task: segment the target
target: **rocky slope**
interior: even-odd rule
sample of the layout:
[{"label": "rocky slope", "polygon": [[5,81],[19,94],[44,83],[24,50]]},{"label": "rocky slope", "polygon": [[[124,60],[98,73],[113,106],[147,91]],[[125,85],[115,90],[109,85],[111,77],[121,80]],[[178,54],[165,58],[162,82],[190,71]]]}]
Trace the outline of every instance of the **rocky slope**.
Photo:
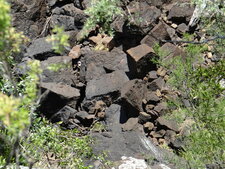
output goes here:
[{"label": "rocky slope", "polygon": [[[78,128],[85,134],[89,134],[97,139],[94,149],[97,153],[107,149],[109,159],[113,161],[119,161],[122,156],[133,157],[144,159],[148,157],[154,158],[151,168],[177,168],[172,162],[176,155],[161,149],[159,145],[167,145],[175,150],[181,149],[182,142],[175,137],[184,133],[184,127],[178,126],[175,121],[166,119],[162,116],[166,113],[167,107],[165,102],[167,97],[177,97],[176,93],[171,92],[165,85],[168,78],[168,72],[162,68],[158,68],[152,60],[157,55],[153,48],[155,43],[159,43],[162,50],[170,51],[167,58],[179,55],[186,56],[181,48],[171,41],[181,40],[184,33],[195,31],[195,28],[187,26],[194,11],[188,0],[136,0],[124,1],[124,11],[134,20],[129,20],[122,18],[116,18],[112,25],[115,30],[115,37],[111,38],[96,34],[79,43],[77,39],[87,17],[84,11],[89,4],[90,0],[70,0],[66,1],[56,0],[20,0],[12,2],[13,24],[18,30],[22,31],[31,39],[31,43],[24,45],[24,53],[17,59],[21,61],[16,70],[17,74],[23,74],[26,69],[26,62],[31,59],[37,59],[41,61],[43,72],[40,86],[44,95],[42,99],[39,111],[53,122],[62,121],[61,127],[68,129]],[[53,51],[52,45],[46,42],[46,38],[50,33],[52,28],[57,25],[64,26],[66,32],[70,37],[70,47],[62,57]],[[48,65],[62,63],[70,65],[55,72],[48,70]],[[101,50],[94,50],[99,43],[111,51]],[[98,125],[103,126],[102,128],[95,127]],[[208,58],[210,63],[212,58]],[[183,165],[185,169],[185,161]]]}]

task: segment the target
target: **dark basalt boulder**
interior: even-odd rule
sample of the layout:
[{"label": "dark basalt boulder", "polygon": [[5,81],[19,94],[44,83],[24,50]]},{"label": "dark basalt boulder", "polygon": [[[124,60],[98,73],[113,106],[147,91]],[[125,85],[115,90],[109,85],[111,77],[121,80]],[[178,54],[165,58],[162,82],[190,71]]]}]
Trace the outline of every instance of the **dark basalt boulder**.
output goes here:
[{"label": "dark basalt boulder", "polygon": [[93,79],[87,83],[86,90],[86,99],[88,100],[93,99],[93,98],[98,96],[109,95],[113,93],[118,93],[119,91],[126,82],[129,81],[129,80],[125,72],[119,70],[108,74],[102,75],[101,77],[94,79]]}]

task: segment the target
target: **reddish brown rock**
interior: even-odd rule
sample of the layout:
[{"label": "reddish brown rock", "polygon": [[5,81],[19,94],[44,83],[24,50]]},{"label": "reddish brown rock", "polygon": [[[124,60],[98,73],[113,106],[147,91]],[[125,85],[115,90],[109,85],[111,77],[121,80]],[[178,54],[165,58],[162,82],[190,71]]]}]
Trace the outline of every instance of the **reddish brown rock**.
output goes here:
[{"label": "reddish brown rock", "polygon": [[155,66],[151,61],[151,60],[155,55],[154,50],[152,48],[145,44],[141,44],[141,45],[135,47],[128,50],[127,49],[127,53],[131,56],[131,62],[133,63],[129,63],[133,66],[131,69],[136,71],[141,78],[145,76],[147,73],[155,68]]},{"label": "reddish brown rock", "polygon": [[159,22],[150,32],[150,33],[143,38],[141,42],[141,44],[146,44],[152,47],[156,44],[160,42],[160,40],[165,40],[169,38],[169,35],[166,28],[167,28],[167,25],[165,23],[161,22]]},{"label": "reddish brown rock", "polygon": [[170,10],[169,12],[168,19],[169,20],[170,20],[176,23],[186,23],[184,22],[188,23],[190,20],[194,10],[194,6],[189,5],[191,4],[186,3],[184,4],[174,4]]},{"label": "reddish brown rock", "polygon": [[178,56],[184,56],[184,51],[183,51],[178,47],[174,45],[171,43],[166,43],[160,48],[161,52],[162,50],[164,55],[163,58],[164,61],[173,57]]},{"label": "reddish brown rock", "polygon": [[141,45],[135,47],[128,50],[127,51],[128,54],[137,62],[141,60],[142,58],[151,53],[154,53],[154,50],[152,48],[145,44],[141,44]]},{"label": "reddish brown rock", "polygon": [[147,85],[147,88],[152,91],[156,91],[157,89],[161,90],[165,85],[165,83],[164,79],[160,77],[161,78],[156,79]]},{"label": "reddish brown rock", "polygon": [[121,100],[122,104],[126,106],[127,107],[131,107],[131,109],[134,109],[139,112],[140,111],[142,111],[142,102],[145,94],[146,88],[145,84],[140,80],[132,80],[123,85],[123,89],[122,87],[120,94],[121,92]]},{"label": "reddish brown rock", "polygon": [[77,45],[73,47],[69,53],[69,56],[73,59],[78,59],[79,58],[81,54],[81,50],[80,45]]}]

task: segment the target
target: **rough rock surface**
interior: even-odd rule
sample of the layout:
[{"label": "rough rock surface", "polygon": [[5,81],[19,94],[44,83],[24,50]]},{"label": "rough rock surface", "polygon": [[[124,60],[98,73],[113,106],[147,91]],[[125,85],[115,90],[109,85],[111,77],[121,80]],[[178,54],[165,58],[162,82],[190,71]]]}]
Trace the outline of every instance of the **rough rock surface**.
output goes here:
[{"label": "rough rock surface", "polygon": [[[72,58],[68,56],[52,56],[54,57],[49,57],[47,60],[41,61],[41,67],[43,71],[42,73],[42,77],[41,81],[44,82],[49,82],[62,83],[70,86],[74,86],[77,84],[73,84],[77,81],[76,76],[74,73],[75,72],[71,70],[72,64]],[[62,65],[62,68],[61,68],[56,71],[51,70],[48,68],[52,67],[57,66],[61,67],[59,66]]]},{"label": "rough rock surface", "polygon": [[65,84],[61,84],[52,82],[47,83],[43,82],[41,84],[41,88],[43,89],[44,93],[43,92],[43,97],[41,100],[41,104],[39,108],[38,108],[40,112],[47,116],[49,118],[56,113],[66,105],[70,103],[71,103],[72,108],[76,108],[77,104],[78,99],[79,101],[80,95],[80,91],[77,89],[72,87]]},{"label": "rough rock surface", "polygon": [[27,51],[26,55],[30,57],[33,57],[40,60],[44,60],[51,56],[58,55],[53,51],[53,47],[51,43],[46,41],[46,38],[39,38],[34,40],[33,40],[31,44],[27,49]]},{"label": "rough rock surface", "polygon": [[52,116],[51,119],[52,122],[60,122],[60,121],[64,123],[68,123],[70,118],[73,119],[74,119],[75,115],[77,112],[78,111],[74,109],[66,105],[67,106],[65,106]]},{"label": "rough rock surface", "polygon": [[132,80],[123,85],[123,86],[120,92],[121,94],[120,98],[121,100],[121,104],[125,107],[129,108],[130,113],[131,112],[136,110],[137,111],[142,111],[142,101],[144,97],[146,90],[146,85],[140,80],[135,79],[133,80]]},{"label": "rough rock surface", "polygon": [[193,13],[194,9],[190,4],[184,3],[186,4],[174,4],[172,8],[170,9],[168,17],[169,20],[173,20],[176,23],[184,23],[186,22],[187,24],[190,20]]},{"label": "rough rock surface", "polygon": [[[24,44],[27,54],[22,52],[20,56],[23,61],[20,65],[25,68],[15,71],[19,75],[24,75],[28,69],[27,61],[34,58],[40,60],[43,71],[40,86],[43,94],[39,111],[53,122],[62,121],[61,126],[65,129],[78,129],[84,134],[89,133],[98,140],[94,147],[94,152],[109,151],[108,158],[113,161],[118,160],[123,156],[124,163],[116,167],[121,169],[130,167],[143,169],[147,167],[142,162],[136,163],[136,159],[144,159],[142,152],[154,159],[152,168],[169,168],[165,165],[160,163],[168,162],[164,152],[154,145],[167,145],[176,150],[182,150],[182,140],[177,139],[177,135],[185,132],[172,120],[167,120],[162,116],[166,114],[167,105],[163,102],[167,98],[178,96],[165,87],[171,72],[161,67],[158,68],[152,59],[156,58],[159,51],[163,52],[163,62],[176,56],[185,56],[184,52],[180,49],[181,45],[171,42],[183,38],[183,34],[192,32],[187,25],[194,9],[187,3],[183,4],[185,0],[179,1],[159,0],[131,0],[123,1],[124,9],[128,17],[117,16],[111,25],[115,30],[114,36],[110,37],[100,34],[97,29],[92,31],[88,37],[78,42],[77,38],[87,17],[84,11],[90,4],[90,0],[70,0],[66,1],[58,0],[39,0],[35,1],[19,0],[12,2],[13,24],[31,38],[31,44]],[[70,46],[61,57],[52,50],[52,43],[47,43],[46,39],[55,25],[63,26],[70,37]],[[63,63],[63,67],[55,72],[48,70],[49,65]],[[104,125],[103,129],[93,129],[96,122]],[[105,50],[97,51],[97,44],[103,44]],[[156,43],[160,45],[160,49],[154,52],[153,48]],[[209,53],[207,58],[212,60],[213,55]],[[103,43],[104,36],[108,41]],[[128,164],[128,160],[133,163]]]},{"label": "rough rock surface", "polygon": [[[157,8],[154,6],[149,5],[147,2],[142,2],[137,5],[134,1],[130,3],[128,7],[129,11],[131,11],[132,17],[134,19],[134,23],[139,26],[143,34],[145,34],[152,29],[153,26],[152,26],[159,18],[161,14],[161,11]],[[138,12],[139,12],[139,15],[135,14]],[[135,23],[135,21],[140,21],[137,23]]]},{"label": "rough rock surface", "polygon": [[174,45],[170,43],[165,43],[160,49],[163,51],[164,55],[164,59],[168,59],[173,57],[176,56],[182,56],[184,55],[184,51],[181,50],[181,49]]},{"label": "rough rock surface", "polygon": [[155,55],[155,53],[153,49],[147,45],[146,44],[142,44],[140,45],[135,47],[128,50],[127,49],[127,53],[131,56],[131,60],[133,67],[132,65],[132,69],[136,70],[136,71],[139,75],[141,77],[145,76],[149,71],[154,69],[155,68],[154,64],[152,64],[151,60]]},{"label": "rough rock surface", "polygon": [[123,119],[121,110],[122,112],[121,106],[114,104],[112,104],[106,111],[106,116],[107,130],[108,132],[99,133],[95,133],[91,134],[97,139],[97,144],[94,148],[94,152],[98,152],[107,149],[109,152],[108,156],[110,160],[116,161],[120,160],[121,155],[122,156],[131,156],[135,157],[136,156],[142,152],[147,152],[149,151],[142,143],[139,137],[137,137],[137,133],[133,131],[126,132],[122,132],[121,125],[122,117]]},{"label": "rough rock surface", "polygon": [[176,132],[180,132],[179,131],[178,127],[176,123],[173,122],[175,121],[170,121],[163,118],[164,117],[159,117],[157,120],[158,123],[162,126],[164,126]]},{"label": "rough rock surface", "polygon": [[12,25],[16,27],[18,31],[23,31],[24,34],[30,38],[33,39],[40,35],[43,30],[43,25],[45,25],[47,17],[47,6],[44,2],[43,4],[43,0],[31,0],[27,1],[21,0],[17,0],[19,1],[11,1],[12,7],[13,18],[12,19]]},{"label": "rough rock surface", "polygon": [[55,82],[49,83],[51,82],[47,83],[43,82],[41,83],[41,87],[47,90],[49,90],[54,93],[59,95],[68,99],[75,98],[81,97],[80,96],[80,91],[77,89],[70,86],[64,84],[54,83]]},{"label": "rough rock surface", "polygon": [[104,51],[91,51],[85,54],[84,55],[85,60],[87,65],[94,63],[96,66],[103,67],[107,70],[110,71],[121,70],[125,72],[129,72],[129,68],[127,62],[127,57],[125,53],[120,49],[118,48],[116,48],[111,51],[112,52]]},{"label": "rough rock surface", "polygon": [[116,92],[118,92],[127,81],[129,80],[126,74],[122,71],[114,71],[114,72],[107,74],[104,75],[96,79],[94,79],[90,81],[87,83],[86,92],[86,97],[87,99],[91,99],[95,97],[110,94]]},{"label": "rough rock surface", "polygon": [[161,41],[159,40],[165,40],[169,39],[169,35],[167,31],[167,27],[165,23],[164,22],[160,22],[149,32],[151,33],[149,33],[142,39],[141,44],[146,44],[151,47],[155,47],[153,46],[157,44]]},{"label": "rough rock surface", "polygon": [[50,24],[51,28],[54,28],[56,26],[61,26],[63,25],[65,30],[68,31],[77,29],[76,28],[74,21],[74,17],[70,16],[60,15],[53,15],[51,18]]},{"label": "rough rock surface", "polygon": [[98,78],[105,74],[106,74],[106,73],[105,69],[101,66],[99,66],[92,62],[93,63],[88,64],[86,69],[85,78],[85,79],[88,83],[90,80]]}]

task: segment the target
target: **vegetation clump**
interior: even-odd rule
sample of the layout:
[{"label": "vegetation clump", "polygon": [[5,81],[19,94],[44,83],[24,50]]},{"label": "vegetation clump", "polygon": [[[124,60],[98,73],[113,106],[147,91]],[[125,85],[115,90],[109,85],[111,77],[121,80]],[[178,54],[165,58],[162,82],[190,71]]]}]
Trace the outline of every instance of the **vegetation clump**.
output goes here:
[{"label": "vegetation clump", "polygon": [[[225,88],[220,82],[224,80],[225,74],[225,60],[221,59],[217,62],[211,65],[205,66],[203,56],[206,51],[207,53],[207,44],[202,44],[198,45],[194,44],[187,44],[184,48],[185,52],[185,56],[178,56],[168,59],[164,59],[166,55],[167,51],[161,51],[159,48],[155,47],[156,51],[160,57],[157,61],[158,64],[168,70],[172,70],[167,83],[175,91],[181,94],[178,100],[168,100],[169,103],[175,105],[176,110],[172,109],[173,110],[169,116],[171,116],[181,123],[186,119],[191,119],[194,123],[191,124],[190,134],[186,137],[183,138],[185,142],[184,150],[179,153],[188,160],[191,168],[205,168],[205,164],[215,164],[223,169],[225,154],[224,150],[225,144],[225,118],[224,114],[225,110],[225,103],[224,96]],[[190,104],[189,106],[183,104],[183,99],[187,99]],[[191,36],[185,36],[190,40]],[[214,48],[218,47],[216,43]]]},{"label": "vegetation clump", "polygon": [[[9,165],[12,169],[21,165],[30,166],[28,167],[37,166],[43,168],[70,168],[87,169],[91,166],[85,166],[83,160],[88,158],[93,157],[91,146],[92,140],[88,137],[81,137],[77,131],[64,131],[44,120],[39,120],[36,110],[41,98],[40,92],[38,88],[38,84],[40,80],[40,75],[42,71],[40,68],[40,61],[34,60],[27,63],[29,69],[24,77],[20,77],[19,79],[13,74],[14,60],[13,55],[20,51],[20,46],[26,39],[22,33],[17,33],[11,25],[10,6],[5,0],[0,0],[0,81],[1,90],[0,95],[0,168],[5,168]],[[67,41],[68,37],[63,34],[63,29],[56,27],[53,31],[54,35],[50,38],[54,43],[53,45],[56,52],[62,53],[64,47],[69,45]]]},{"label": "vegetation clump", "polygon": [[[38,86],[40,79],[41,70],[39,61],[35,60],[28,62],[29,69],[24,77],[19,78],[14,75],[13,70],[15,63],[13,56],[16,53],[20,52],[20,45],[28,39],[21,33],[16,32],[11,25],[10,6],[6,0],[0,0],[0,98],[0,167],[4,168],[11,164],[18,167],[19,165],[32,166],[43,168],[69,168],[88,169],[92,166],[85,166],[85,160],[89,158],[104,160],[103,156],[96,157],[93,153],[91,147],[93,140],[86,136],[82,136],[78,131],[74,130],[65,131],[60,129],[57,124],[53,125],[46,120],[38,118],[37,108],[41,98]],[[225,145],[225,101],[224,97],[225,93],[224,80],[225,82],[224,38],[225,34],[224,30],[225,8],[223,5],[216,3],[212,4],[209,0],[207,7],[212,16],[201,15],[200,28],[206,37],[215,36],[215,40],[209,44],[187,44],[184,48],[186,54],[185,57],[180,56],[176,56],[168,60],[164,60],[165,51],[160,51],[159,46],[154,49],[160,56],[156,63],[166,69],[172,70],[167,82],[172,89],[181,93],[177,101],[169,101],[176,105],[176,110],[169,114],[174,117],[181,123],[186,119],[191,119],[193,123],[190,130],[190,134],[184,138],[185,142],[184,151],[180,151],[179,154],[189,161],[190,168],[205,168],[205,164],[215,164],[221,168],[225,168],[225,153],[224,149]],[[84,26],[82,32],[83,37],[87,36],[91,31],[95,30],[103,34],[112,35],[114,33],[111,24],[114,20],[116,16],[122,15],[122,11],[119,5],[120,0],[91,0],[91,6],[84,11],[89,17]],[[47,40],[53,42],[53,49],[58,53],[63,53],[64,48],[69,46],[68,41],[68,36],[63,33],[63,28],[55,27],[53,30],[53,35]],[[209,46],[213,47],[213,55],[217,55],[219,59],[211,65],[204,64],[203,53],[207,52]],[[105,126],[100,123],[96,123],[91,130],[101,132],[105,130]],[[56,71],[68,65],[50,65],[50,69]],[[189,100],[190,106],[183,105],[183,99]],[[183,36],[190,41],[192,36]],[[194,0],[199,4],[204,0]],[[168,148],[166,144],[162,146]]]},{"label": "vegetation clump", "polygon": [[85,11],[85,13],[89,16],[84,25],[82,32],[82,37],[84,37],[88,35],[92,30],[98,29],[100,33],[111,35],[113,34],[113,30],[111,26],[111,24],[117,15],[122,15],[122,11],[120,7],[117,5],[119,5],[119,1],[117,0],[92,0],[91,3],[90,7],[88,7]]}]

